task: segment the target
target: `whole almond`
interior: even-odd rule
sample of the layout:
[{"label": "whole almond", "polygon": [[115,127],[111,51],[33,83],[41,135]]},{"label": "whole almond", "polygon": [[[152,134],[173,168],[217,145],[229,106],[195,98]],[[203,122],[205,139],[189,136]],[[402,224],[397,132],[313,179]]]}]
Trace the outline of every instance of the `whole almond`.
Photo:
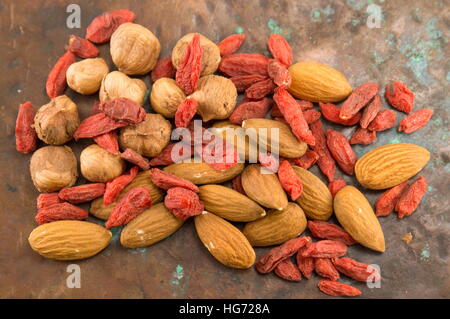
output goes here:
[{"label": "whole almond", "polygon": [[307,223],[304,212],[301,207],[294,203],[290,202],[285,209],[280,211],[276,210],[270,210],[266,216],[258,220],[246,224],[243,230],[244,235],[246,236],[252,246],[269,246],[281,244],[290,239],[297,237],[305,230]]},{"label": "whole almond", "polygon": [[197,216],[194,219],[196,230],[199,237],[202,242],[211,254],[221,263],[229,267],[241,269],[245,269],[249,268],[254,264],[256,256],[254,251],[247,239],[240,230],[227,221],[211,213],[205,212]]},{"label": "whole almond", "polygon": [[375,215],[371,206],[364,195],[356,188],[352,186],[345,186],[334,196],[334,208],[335,214],[341,226],[359,243],[364,246],[376,251],[383,252],[385,251],[385,244],[384,235],[380,223]]},{"label": "whole almond", "polygon": [[244,168],[244,164],[240,163],[230,168],[223,170],[217,170],[212,167],[206,163],[186,162],[188,163],[178,163],[170,165],[164,168],[164,171],[173,174],[177,176],[188,180],[198,185],[202,184],[221,183],[232,179],[236,176],[241,173]]},{"label": "whole almond", "polygon": [[333,198],[327,186],[319,178],[309,171],[297,166],[293,166],[295,171],[302,181],[303,185],[303,191],[301,196],[296,201],[303,209],[306,215],[311,219],[324,221],[329,219],[333,211]]},{"label": "whole almond", "polygon": [[315,102],[338,102],[346,98],[353,90],[344,75],[340,72],[328,66],[315,62],[299,62],[290,66],[289,70],[292,80],[289,92],[299,99]]},{"label": "whole almond", "polygon": [[242,222],[247,222],[255,220],[265,216],[266,214],[265,210],[259,205],[257,203],[246,196],[230,188],[220,185],[209,184],[199,187],[199,196],[204,205],[206,210],[213,213],[218,216],[231,221]]},{"label": "whole almond", "polygon": [[287,197],[278,179],[276,174],[271,173],[267,174],[263,174],[261,171],[262,166],[258,164],[251,164],[246,167],[242,173],[241,178],[242,185],[248,197],[249,197],[261,205],[268,208],[280,210],[284,209],[288,203]]},{"label": "whole almond", "polygon": [[430,158],[430,153],[424,148],[417,145],[404,143],[383,145],[370,151],[364,155],[356,162],[355,169],[355,174],[359,183],[366,188],[376,190],[389,188],[402,183],[418,173],[428,162]]},{"label": "whole almond", "polygon": [[152,245],[168,237],[174,233],[183,225],[184,221],[176,217],[167,209],[163,203],[158,203],[145,211],[127,224],[123,229],[121,233],[120,242],[124,247],[131,248],[143,247]]},{"label": "whole almond", "polygon": [[105,228],[99,225],[85,221],[67,220],[57,221],[40,225],[32,231],[28,239],[29,243],[33,250],[37,252],[41,255],[46,258],[58,260],[77,260],[87,258],[97,254],[109,244],[112,236],[111,232]]}]

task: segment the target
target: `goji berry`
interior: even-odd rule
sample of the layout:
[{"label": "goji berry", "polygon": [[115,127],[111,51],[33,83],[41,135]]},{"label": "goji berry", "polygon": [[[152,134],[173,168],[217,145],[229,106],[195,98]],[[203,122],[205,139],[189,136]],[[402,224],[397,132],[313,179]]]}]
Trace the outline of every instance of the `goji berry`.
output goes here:
[{"label": "goji berry", "polygon": [[36,222],[40,225],[42,224],[60,220],[82,220],[88,218],[88,212],[78,207],[66,202],[61,203],[57,203],[49,206],[42,207],[44,208],[39,209],[37,214],[35,217]]},{"label": "goji berry", "polygon": [[277,276],[283,279],[290,281],[299,281],[302,279],[301,274],[299,270],[294,264],[291,260],[292,259],[288,258],[282,261],[275,267],[274,272]]},{"label": "goji berry", "polygon": [[246,195],[246,193],[242,185],[241,176],[241,174],[238,175],[232,179],[231,184],[232,184],[232,188],[236,191],[244,195]]},{"label": "goji berry", "polygon": [[310,150],[307,150],[303,156],[299,158],[290,159],[290,160],[293,164],[303,168],[308,169],[317,162],[319,158],[319,154],[314,151]]},{"label": "goji berry", "polygon": [[139,170],[138,166],[135,166],[129,170],[129,172],[117,177],[110,181],[106,183],[106,188],[104,193],[103,202],[105,206],[106,206],[114,202],[120,194],[123,189],[127,186],[135,179],[137,175]]},{"label": "goji berry", "polygon": [[376,216],[387,216],[391,214],[400,198],[403,193],[408,187],[408,181],[405,182],[393,187],[382,194],[380,196],[377,200],[375,204],[375,212]]},{"label": "goji berry", "polygon": [[140,123],[146,119],[146,113],[144,108],[140,105],[134,101],[127,98],[117,98],[105,101],[100,103],[98,107],[101,111],[113,119],[119,121],[123,120],[128,122],[131,124],[136,124]]},{"label": "goji berry", "polygon": [[320,241],[312,243],[309,247],[302,252],[302,256],[305,257],[324,258],[328,258],[341,257],[347,253],[347,246],[343,242],[334,240],[320,240]]},{"label": "goji berry", "polygon": [[377,140],[376,131],[372,131],[362,128],[358,128],[355,132],[351,137],[349,141],[350,144],[360,144],[367,145],[372,143],[376,141]]},{"label": "goji berry", "polygon": [[314,270],[315,266],[314,258],[310,257],[303,257],[301,252],[307,249],[307,247],[312,243],[308,243],[308,244],[299,249],[296,258],[297,265],[299,269],[305,278],[309,279],[311,275]]},{"label": "goji berry", "polygon": [[329,258],[316,258],[315,261],[315,272],[320,276],[328,279],[332,281],[336,281],[340,277],[338,272]]},{"label": "goji berry", "polygon": [[416,111],[401,120],[398,129],[398,131],[406,133],[411,133],[423,128],[428,123],[431,118],[433,114],[433,110],[431,109],[422,109],[417,111]]},{"label": "goji berry", "polygon": [[237,165],[239,161],[239,154],[233,145],[220,138],[215,138],[210,142],[200,146],[202,150],[201,157],[207,164],[216,170],[225,170],[233,167]]},{"label": "goji berry", "polygon": [[[175,143],[167,145],[161,152],[159,155],[153,158],[149,162],[150,166],[162,166],[174,164],[176,162],[180,162],[183,160],[191,157],[193,152],[192,148],[190,145],[180,142],[179,143]],[[179,150],[179,152],[174,151],[174,148]],[[191,150],[188,152],[185,150],[187,149]],[[182,146],[179,149],[178,146]],[[177,146],[177,148],[174,147]]]},{"label": "goji berry", "polygon": [[132,149],[128,148],[125,151],[120,154],[120,157],[125,160],[138,166],[143,170],[149,170],[150,166],[149,160],[137,152]]},{"label": "goji berry", "polygon": [[328,280],[320,280],[318,284],[318,287],[322,292],[331,296],[357,296],[361,294],[360,290],[347,284],[340,282]]},{"label": "goji berry", "polygon": [[254,84],[265,80],[267,79],[267,76],[256,74],[252,75],[240,75],[231,77],[230,79],[235,85],[238,93],[239,92],[243,92],[248,88]]},{"label": "goji berry", "polygon": [[261,54],[253,53],[236,53],[238,54],[233,54],[223,57],[219,65],[219,71],[230,77],[240,76],[245,75],[262,75],[268,78],[267,67],[269,62],[269,58]]},{"label": "goji berry", "polygon": [[336,195],[339,190],[345,186],[346,186],[346,181],[341,178],[333,180],[329,183],[328,187],[333,197]]},{"label": "goji berry", "polygon": [[269,64],[268,65],[268,74],[269,76],[277,86],[283,88],[283,89],[287,89],[290,87],[292,79],[290,74],[288,70],[285,65],[276,60],[270,60]]},{"label": "goji berry", "polygon": [[235,53],[241,46],[245,39],[245,34],[241,33],[243,34],[234,34],[227,37],[218,43],[217,45],[219,48],[221,57],[226,56]]},{"label": "goji berry", "polygon": [[397,116],[395,112],[391,110],[381,110],[368,126],[368,130],[375,131],[383,131],[391,128],[395,126],[395,124]]},{"label": "goji berry", "polygon": [[427,190],[427,182],[426,178],[421,176],[414,181],[403,193],[398,201],[396,205],[395,210],[398,214],[398,218],[402,219],[403,218],[412,214],[417,208],[425,194]]},{"label": "goji berry", "polygon": [[289,194],[290,198],[294,201],[298,199],[301,195],[303,191],[303,184],[300,178],[296,173],[289,162],[288,160],[282,161],[278,170],[278,178],[284,190]]},{"label": "goji berry", "polygon": [[299,249],[308,243],[311,242],[311,238],[307,236],[303,236],[289,240],[279,246],[272,249],[260,258],[255,265],[255,267],[258,272],[263,274],[271,272],[281,261],[290,257],[296,253]]},{"label": "goji berry", "polygon": [[368,105],[364,108],[362,116],[360,120],[360,127],[366,129],[370,123],[376,116],[380,110],[382,105],[380,96],[376,95]]},{"label": "goji berry", "polygon": [[150,177],[153,183],[158,187],[162,189],[167,190],[174,187],[181,187],[192,191],[198,193],[199,191],[197,186],[191,182],[187,180],[172,174],[166,172],[156,168],[152,168],[150,172]]},{"label": "goji berry", "polygon": [[22,153],[26,154],[31,152],[35,150],[37,146],[37,135],[35,130],[33,126],[34,122],[34,118],[35,114],[32,103],[27,101],[19,106],[19,109],[16,121],[15,133],[16,141],[16,150]]},{"label": "goji berry", "polygon": [[63,201],[59,198],[58,193],[42,193],[44,194],[40,194],[37,198],[37,209],[39,210],[42,208],[50,206],[54,204],[62,203]]},{"label": "goji berry", "polygon": [[301,110],[298,105],[295,99],[285,90],[280,88],[276,88],[275,93],[273,97],[279,108],[282,114],[291,127],[292,131],[297,138],[304,141],[308,144],[313,146],[315,142],[314,136],[310,130]]},{"label": "goji berry", "polygon": [[90,115],[94,115],[100,113],[102,113],[101,109],[100,111],[100,106],[101,102],[99,101],[95,101],[93,105],[91,110]]},{"label": "goji berry", "polygon": [[202,63],[203,49],[200,43],[200,35],[196,33],[190,42],[186,47],[183,57],[176,72],[176,81],[178,85],[182,88],[184,92],[188,95],[192,94],[197,88],[198,81],[202,70]]},{"label": "goji berry", "polygon": [[386,85],[385,96],[390,105],[398,110],[403,112],[409,114],[413,108],[414,102],[414,93],[407,88],[405,84],[399,81],[395,81],[390,83]]},{"label": "goji berry", "polygon": [[[313,108],[313,103],[308,101],[300,100],[296,100],[297,103],[303,112],[304,112]],[[276,117],[281,117],[283,116],[279,108],[275,103],[271,111],[271,116],[275,118]]]},{"label": "goji berry", "polygon": [[327,141],[328,148],[341,169],[347,174],[352,175],[354,174],[354,167],[357,159],[355,154],[353,150],[344,135],[334,130],[328,130],[326,131]]},{"label": "goji berry", "polygon": [[308,221],[308,228],[313,236],[317,238],[330,240],[339,241],[343,243],[348,246],[352,245],[357,243],[345,230],[338,225],[323,221]]},{"label": "goji berry", "polygon": [[199,106],[197,100],[191,97],[188,97],[179,105],[175,114],[175,124],[177,128],[186,128],[192,119],[195,115]]},{"label": "goji berry", "polygon": [[261,165],[261,166],[265,168],[275,174],[278,170],[280,165],[280,158],[273,155],[272,153],[268,152],[259,152],[258,155],[258,160]]},{"label": "goji berry", "polygon": [[307,110],[303,112],[303,115],[308,125],[311,124],[320,119],[321,115],[321,113],[315,110]]},{"label": "goji berry", "polygon": [[152,82],[156,82],[158,79],[163,78],[169,78],[174,79],[176,74],[176,70],[172,63],[172,59],[171,56],[159,59],[155,65],[155,66],[151,72],[151,78]]},{"label": "goji berry", "polygon": [[272,94],[276,86],[272,79],[270,78],[257,82],[253,84],[245,90],[245,95],[248,99],[257,100],[261,99],[270,94]]},{"label": "goji berry", "polygon": [[71,35],[68,44],[66,48],[69,51],[73,53],[77,56],[84,59],[87,58],[91,58],[95,57],[99,55],[99,51],[95,45],[90,42],[90,41],[74,35]]},{"label": "goji berry", "polygon": [[327,146],[326,136],[325,136],[323,128],[321,121],[316,121],[309,126],[317,144],[311,148],[320,156],[317,162],[319,167],[322,172],[327,178],[329,182],[333,181],[336,169],[336,165],[334,160]]},{"label": "goji berry", "polygon": [[350,258],[344,257],[342,258],[334,258],[333,263],[336,269],[341,273],[349,277],[358,281],[366,282],[370,282],[374,283],[380,280],[380,275],[378,271],[374,268],[367,264],[362,263]]},{"label": "goji berry", "polygon": [[109,41],[112,35],[117,28],[122,24],[128,22],[133,22],[136,18],[135,14],[131,11],[124,9],[120,9],[118,10],[113,10],[96,17],[87,28],[86,33],[86,39],[92,42],[97,43],[105,43]]},{"label": "goji berry", "polygon": [[267,43],[268,48],[274,58],[287,67],[291,66],[293,59],[292,48],[288,43],[285,38],[278,34],[271,34]]},{"label": "goji berry", "polygon": [[268,113],[269,109],[272,104],[272,100],[268,98],[264,98],[257,101],[251,101],[242,103],[236,107],[232,113],[229,118],[230,122],[236,124],[241,125],[244,120],[252,118],[264,118],[267,113]]},{"label": "goji berry", "polygon": [[347,126],[352,126],[359,122],[361,118],[361,113],[357,113],[352,117],[344,120],[339,117],[340,112],[340,108],[337,106],[331,103],[319,103],[319,106],[324,117],[326,119],[331,122]]},{"label": "goji berry", "polygon": [[181,219],[186,220],[187,218],[201,214],[204,209],[204,205],[203,204],[196,193],[188,189],[181,187],[173,187],[167,190],[167,194],[165,198],[164,203],[168,210],[171,211],[174,216]]},{"label": "goji berry", "polygon": [[66,72],[70,65],[76,61],[76,57],[71,51],[67,51],[64,55],[60,57],[50,72],[47,79],[46,86],[46,92],[50,99],[52,99],[62,94],[67,86],[66,77]]},{"label": "goji berry", "polygon": [[111,118],[103,113],[98,113],[87,118],[81,122],[74,134],[74,138],[77,140],[81,138],[92,138],[112,131],[119,128],[129,125],[129,123],[125,121],[117,121]]},{"label": "goji berry", "polygon": [[118,137],[116,133],[117,132],[112,131],[111,132],[105,133],[100,135],[93,138],[96,143],[101,147],[113,154],[118,154],[119,152]]},{"label": "goji berry", "polygon": [[92,184],[88,184],[66,188],[59,191],[58,195],[61,200],[69,202],[73,204],[77,204],[92,201],[92,200],[101,196],[105,193],[105,184],[101,183],[94,183]]},{"label": "goji berry", "polygon": [[105,225],[107,229],[118,226],[127,224],[133,219],[142,213],[147,208],[151,207],[152,203],[150,192],[147,188],[143,187],[134,187],[127,192],[124,196],[117,204],[112,211]]},{"label": "goji berry", "polygon": [[354,116],[372,100],[379,91],[379,85],[375,83],[364,83],[354,90],[350,95],[344,102],[340,110],[339,117],[344,120],[350,119]]}]

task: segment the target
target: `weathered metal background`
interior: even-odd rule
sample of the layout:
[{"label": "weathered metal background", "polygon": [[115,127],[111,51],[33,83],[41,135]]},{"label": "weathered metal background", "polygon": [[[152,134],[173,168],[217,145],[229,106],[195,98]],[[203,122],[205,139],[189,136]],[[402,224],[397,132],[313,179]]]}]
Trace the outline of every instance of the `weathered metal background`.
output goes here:
[{"label": "weathered metal background", "polygon": [[[34,227],[35,199],[38,194],[32,184],[28,169],[30,157],[15,152],[14,130],[17,107],[24,100],[31,100],[36,107],[47,103],[44,87],[48,71],[63,51],[68,37],[72,33],[83,36],[85,28],[96,15],[109,9],[129,8],[138,14],[137,22],[147,27],[157,35],[162,45],[162,56],[168,56],[177,40],[186,33],[197,31],[216,41],[234,32],[246,32],[247,38],[241,51],[267,53],[265,43],[270,33],[277,32],[285,36],[294,48],[295,60],[313,60],[328,64],[342,71],[354,87],[370,79],[383,85],[389,80],[403,80],[416,94],[416,108],[431,107],[436,113],[426,128],[411,135],[398,134],[394,129],[379,134],[377,143],[366,147],[355,147],[358,156],[378,145],[387,143],[410,142],[425,146],[432,154],[432,159],[422,173],[430,182],[429,190],[417,213],[400,221],[394,216],[381,219],[387,242],[387,251],[382,255],[360,247],[350,247],[349,255],[359,260],[380,266],[382,275],[381,288],[370,289],[361,284],[356,284],[367,298],[401,298],[450,297],[449,240],[449,180],[450,174],[449,117],[450,100],[448,94],[450,78],[449,44],[449,1],[324,0],[304,1],[192,1],[181,0],[159,1],[48,1],[42,0],[30,1],[2,0],[0,4],[0,185],[0,297],[5,298],[187,298],[328,298],[316,289],[317,278],[296,283],[285,282],[271,274],[262,277],[253,270],[241,271],[226,268],[213,259],[197,238],[191,221],[171,237],[151,247],[131,250],[121,247],[116,233],[110,246],[96,257],[75,263],[81,267],[81,289],[69,289],[66,285],[68,263],[43,259],[29,248],[27,237]],[[82,28],[73,30],[66,28],[66,5],[75,2],[80,5]],[[382,11],[381,28],[368,28],[367,6],[376,4]],[[83,118],[87,115],[95,98],[79,96],[68,90],[67,94],[76,100]],[[399,239],[408,231],[415,237],[409,246]],[[366,192],[372,204],[379,192]],[[108,46],[104,45],[101,56],[109,59]],[[353,129],[343,130],[349,136]],[[266,250],[257,248],[258,255]],[[79,155],[80,145],[74,148]],[[345,177],[352,184],[353,179]]]}]

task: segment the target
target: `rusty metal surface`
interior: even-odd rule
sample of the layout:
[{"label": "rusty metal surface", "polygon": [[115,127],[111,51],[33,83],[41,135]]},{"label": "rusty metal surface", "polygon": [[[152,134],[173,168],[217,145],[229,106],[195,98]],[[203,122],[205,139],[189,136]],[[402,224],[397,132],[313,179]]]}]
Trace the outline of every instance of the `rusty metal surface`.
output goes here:
[{"label": "rusty metal surface", "polygon": [[[0,194],[0,298],[212,298],[328,298],[316,289],[317,278],[296,283],[288,283],[272,275],[260,276],[252,269],[245,271],[228,269],[214,260],[197,238],[192,221],[187,222],[181,230],[162,242],[144,249],[125,249],[119,245],[117,231],[111,245],[99,255],[87,260],[76,262],[81,268],[81,289],[69,289],[66,285],[68,263],[45,260],[30,249],[26,238],[34,227],[35,199],[38,193],[33,186],[28,171],[29,157],[15,152],[14,130],[17,105],[30,99],[36,107],[47,103],[44,86],[48,71],[62,52],[69,34],[84,35],[84,29],[93,17],[106,10],[128,7],[138,14],[137,22],[147,27],[157,35],[162,45],[162,56],[169,55],[178,38],[187,32],[198,31],[215,42],[232,33],[244,31],[248,35],[241,52],[266,52],[265,42],[270,32],[281,32],[294,48],[295,60],[313,60],[328,64],[342,71],[354,87],[370,79],[383,85],[390,79],[403,80],[416,94],[416,108],[431,107],[436,112],[427,128],[411,135],[397,134],[396,130],[380,133],[376,144],[366,147],[355,147],[358,156],[378,145],[403,141],[422,145],[431,151],[432,159],[422,173],[430,182],[428,193],[416,213],[400,221],[394,216],[380,219],[386,238],[387,250],[383,255],[360,247],[351,247],[348,255],[366,263],[377,264],[381,267],[382,279],[381,288],[370,289],[358,284],[366,298],[450,298],[449,231],[450,156],[448,112],[450,108],[449,89],[450,76],[449,45],[449,1],[406,1],[358,0],[336,1],[319,0],[309,1],[188,1],[184,0],[156,1],[80,1],[82,30],[71,30],[66,27],[66,6],[74,1],[29,1],[3,0],[0,4]],[[368,28],[366,8],[371,4],[380,5],[383,15],[381,28]],[[68,95],[76,100],[83,118],[87,115],[95,97],[81,97],[68,90]],[[410,231],[415,238],[409,246],[399,239]],[[109,59],[108,46],[101,46],[102,56]],[[372,204],[379,192],[366,192]],[[343,131],[348,136],[353,129],[347,129]],[[259,256],[266,249],[256,249]],[[78,155],[81,147],[77,145],[75,149]],[[312,171],[320,175],[315,167]]]}]

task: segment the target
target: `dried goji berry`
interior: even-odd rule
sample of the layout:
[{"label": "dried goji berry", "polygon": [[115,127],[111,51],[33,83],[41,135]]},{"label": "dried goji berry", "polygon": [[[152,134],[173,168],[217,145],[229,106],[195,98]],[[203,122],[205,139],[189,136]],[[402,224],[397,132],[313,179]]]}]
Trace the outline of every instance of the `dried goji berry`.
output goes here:
[{"label": "dried goji berry", "polygon": [[187,180],[172,174],[166,172],[156,168],[152,168],[150,172],[150,177],[152,181],[156,186],[165,190],[175,187],[181,187],[192,191],[198,193],[199,191],[197,186],[191,182]]},{"label": "dried goji berry", "polygon": [[280,88],[276,88],[275,93],[273,97],[279,108],[282,114],[291,127],[292,131],[297,138],[304,141],[310,145],[314,145],[315,141],[314,137],[308,126],[303,114],[296,101],[286,90]]},{"label": "dried goji berry", "polygon": [[74,139],[87,138],[92,138],[112,131],[119,128],[129,125],[129,123],[125,121],[117,121],[111,118],[103,113],[98,113],[87,118],[81,122],[74,134]]},{"label": "dried goji berry", "polygon": [[98,107],[104,113],[113,119],[119,121],[121,120],[129,122],[131,124],[136,124],[140,123],[146,119],[146,113],[144,108],[140,105],[134,101],[127,98],[117,98],[105,101],[100,103]]},{"label": "dried goji berry", "polygon": [[237,165],[239,161],[239,154],[233,145],[220,138],[215,138],[212,141],[202,146],[200,145],[202,149],[201,158],[209,165],[216,170],[223,170],[231,168]]},{"label": "dried goji berry", "polygon": [[401,120],[398,129],[398,131],[406,133],[411,133],[416,131],[424,127],[428,123],[431,118],[433,114],[433,110],[431,109],[423,109],[416,111]]},{"label": "dried goji berry", "polygon": [[402,219],[403,218],[412,214],[417,208],[425,194],[427,190],[427,182],[426,178],[421,176],[416,179],[403,193],[398,201],[396,205],[395,210],[398,214],[398,218]]},{"label": "dried goji berry", "polygon": [[59,191],[58,195],[61,200],[69,202],[73,204],[88,202],[103,195],[105,192],[105,183],[94,183],[92,184],[88,184],[66,188]]},{"label": "dried goji berry", "polygon": [[292,79],[290,74],[288,70],[285,65],[276,60],[270,60],[269,64],[268,65],[268,74],[269,76],[277,86],[283,88],[283,89],[287,89],[290,87]]},{"label": "dried goji berry", "polygon": [[[313,103],[308,101],[300,100],[296,100],[297,103],[303,112],[304,112],[313,108]],[[283,116],[279,108],[275,103],[271,111],[271,116],[275,118],[276,117],[281,117]]]},{"label": "dried goji berry", "polygon": [[42,207],[44,208],[39,209],[37,214],[35,217],[36,222],[40,225],[42,224],[60,220],[82,220],[88,218],[88,212],[78,207],[66,202],[61,203],[57,203],[49,206]]},{"label": "dried goji berry", "polygon": [[293,59],[292,48],[288,43],[285,38],[278,34],[271,34],[267,43],[268,48],[274,58],[287,67],[291,66]]},{"label": "dried goji berry", "polygon": [[176,70],[172,63],[172,59],[169,55],[169,57],[162,58],[158,60],[151,72],[151,78],[152,82],[154,82],[161,78],[169,78],[174,79],[176,74]]},{"label": "dried goji berry", "polygon": [[244,195],[246,195],[246,193],[242,185],[241,176],[241,174],[238,175],[232,179],[231,184],[232,184],[232,188],[236,191]]},{"label": "dried goji berry", "polygon": [[290,281],[299,281],[302,279],[301,274],[299,270],[294,264],[291,260],[292,259],[288,258],[283,260],[275,267],[274,272],[277,276],[283,279]]},{"label": "dried goji berry", "polygon": [[343,242],[334,240],[322,240],[317,242],[312,243],[309,247],[302,252],[302,256],[306,257],[323,258],[328,258],[341,257],[347,253],[347,246]]},{"label": "dried goji berry", "polygon": [[37,209],[39,210],[42,208],[50,206],[54,204],[62,203],[63,201],[59,198],[58,193],[42,193],[44,194],[40,194],[37,198]]},{"label": "dried goji berry", "polygon": [[100,135],[93,138],[96,143],[101,147],[113,154],[118,154],[119,152],[118,137],[116,132],[112,131],[111,132],[105,133]]},{"label": "dried goji berry", "polygon": [[[153,158],[149,162],[150,166],[161,166],[170,165],[183,160],[191,157],[193,152],[192,148],[190,145],[180,142],[178,143],[173,143],[168,145],[163,149],[159,155]],[[185,151],[189,148],[189,152]],[[177,149],[180,152],[176,152]]]},{"label": "dried goji berry", "polygon": [[362,128],[358,128],[355,132],[351,137],[349,141],[350,144],[360,144],[367,145],[372,143],[376,141],[377,140],[376,131],[372,131]]},{"label": "dried goji berry", "polygon": [[257,100],[261,99],[270,94],[272,94],[276,86],[272,79],[271,78],[267,78],[267,79],[257,82],[253,84],[245,90],[245,95],[248,99]]},{"label": "dried goji berry", "polygon": [[269,62],[269,58],[261,54],[253,53],[236,53],[238,54],[233,54],[223,57],[219,65],[219,71],[230,77],[245,75],[256,75],[254,74],[262,75],[268,78],[267,67]]},{"label": "dried goji berry", "polygon": [[184,92],[188,95],[192,94],[197,88],[198,81],[202,70],[202,63],[203,49],[200,43],[200,35],[196,33],[190,42],[186,47],[183,57],[176,72],[176,81],[178,85],[182,88]]},{"label": "dried goji berry", "polygon": [[264,98],[257,101],[251,101],[242,103],[236,107],[232,113],[229,118],[230,122],[236,124],[241,125],[244,120],[252,118],[264,118],[267,113],[268,113],[269,109],[272,104],[272,100],[268,98]]},{"label": "dried goji berry", "polygon": [[368,130],[375,131],[383,131],[391,128],[395,126],[395,124],[397,116],[395,112],[391,110],[381,110],[368,126]]},{"label": "dried goji berry", "polygon": [[35,130],[33,126],[34,124],[34,118],[35,114],[32,103],[27,101],[19,106],[19,109],[16,121],[15,133],[16,141],[16,150],[22,153],[26,154],[31,152],[35,150],[37,146],[37,135]]},{"label": "dried goji berry", "polygon": [[316,258],[315,261],[315,271],[318,275],[322,277],[327,278],[330,280],[335,281],[340,277],[338,272],[329,258]]},{"label": "dried goji berry", "polygon": [[330,182],[333,181],[336,169],[336,165],[334,160],[329,151],[327,144],[326,138],[321,121],[316,121],[309,126],[316,142],[315,146],[312,146],[312,148],[319,156],[317,163],[320,169]]},{"label": "dried goji berry", "polygon": [[408,188],[408,181],[405,182],[393,187],[382,194],[380,196],[377,200],[375,204],[375,212],[376,216],[387,216],[391,214],[404,191]]},{"label": "dried goji berry", "polygon": [[346,186],[346,181],[341,178],[333,180],[329,183],[328,187],[333,197],[336,195],[339,190],[345,186]]},{"label": "dried goji berry", "polygon": [[360,290],[347,284],[340,282],[328,280],[320,280],[318,284],[318,287],[322,292],[331,296],[357,296],[361,294]]},{"label": "dried goji berry", "polygon": [[92,42],[97,43],[105,43],[109,41],[112,35],[117,28],[122,24],[128,22],[133,22],[136,16],[133,12],[125,9],[121,9],[117,10],[113,10],[96,17],[87,28],[86,33],[86,39]]},{"label": "dried goji berry", "polygon": [[267,79],[267,76],[256,74],[252,75],[240,75],[231,77],[230,79],[235,85],[238,93],[239,92],[243,92],[248,88],[254,84],[258,82],[263,81]]},{"label": "dried goji berry", "polygon": [[308,221],[308,228],[313,236],[317,238],[330,240],[339,241],[343,243],[348,246],[352,245],[357,243],[345,230],[338,225],[323,221]]},{"label": "dried goji berry", "polygon": [[226,56],[235,53],[241,46],[245,39],[245,34],[241,33],[243,34],[234,34],[227,37],[218,43],[217,45],[219,48],[221,57]]},{"label": "dried goji berry", "polygon": [[147,170],[150,168],[150,164],[148,159],[144,157],[133,149],[127,148],[125,151],[120,154],[120,157],[125,160],[138,166],[143,170]]},{"label": "dried goji berry", "polygon": [[269,152],[259,152],[258,155],[258,161],[261,165],[263,167],[270,171],[270,172],[275,173],[278,171],[280,164],[280,158],[276,156]]},{"label": "dried goji berry", "polygon": [[196,113],[199,105],[196,99],[191,97],[188,97],[179,105],[175,114],[175,124],[177,128],[186,128]]},{"label": "dried goji berry", "polygon": [[290,198],[294,201],[298,199],[301,195],[303,191],[303,184],[300,178],[296,173],[289,162],[288,160],[282,161],[278,170],[278,178],[284,190],[289,194]]},{"label": "dried goji berry", "polygon": [[380,96],[376,95],[368,105],[364,108],[362,116],[360,120],[360,126],[365,129],[367,128],[370,123],[376,116],[380,110],[382,105]]},{"label": "dried goji berry", "polygon": [[324,118],[331,122],[347,126],[352,126],[359,122],[361,118],[361,113],[357,113],[352,117],[344,120],[339,117],[340,112],[340,108],[337,106],[331,103],[319,103],[319,107],[321,108],[322,116],[323,114]]},{"label": "dried goji berry", "polygon": [[301,252],[307,249],[307,247],[312,243],[308,243],[308,244],[299,249],[296,258],[297,265],[299,269],[305,278],[309,279],[311,275],[314,270],[315,266],[314,258],[310,257],[303,257]]},{"label": "dried goji berry", "polygon": [[196,193],[188,189],[181,187],[173,187],[167,190],[167,194],[165,198],[164,203],[168,210],[176,217],[184,220],[190,217],[195,216],[201,214],[204,209],[204,205],[203,204]]},{"label": "dried goji berry", "polygon": [[303,112],[304,117],[308,125],[311,124],[320,119],[321,115],[321,113],[315,110],[307,110]]},{"label": "dried goji berry", "polygon": [[349,119],[353,117],[373,99],[379,90],[379,85],[375,83],[364,83],[357,88],[353,90],[349,97],[345,100],[340,110],[339,117],[344,120]]},{"label": "dried goji berry", "polygon": [[299,249],[308,243],[311,242],[311,238],[307,236],[303,236],[289,240],[279,246],[272,249],[260,258],[255,265],[255,267],[258,272],[263,274],[271,272],[281,261],[290,257],[296,253]]},{"label": "dried goji berry", "polygon": [[129,170],[129,172],[117,177],[110,181],[106,183],[106,188],[104,193],[103,202],[105,206],[109,205],[115,201],[123,189],[131,183],[135,179],[137,175],[139,170],[138,166],[135,166]]},{"label": "dried goji berry", "polygon": [[308,169],[318,161],[319,157],[318,153],[315,153],[317,152],[311,150],[307,150],[303,156],[299,158],[290,159],[291,163],[305,169]]},{"label": "dried goji berry", "polygon": [[386,87],[385,92],[385,96],[390,105],[398,110],[403,112],[409,114],[413,108],[414,102],[414,93],[407,88],[405,84],[399,81],[389,83]]},{"label": "dried goji berry", "polygon": [[76,61],[76,57],[71,51],[67,51],[64,55],[60,57],[50,72],[47,79],[46,86],[46,91],[48,96],[52,99],[62,94],[67,86],[66,77],[66,72],[70,65]]},{"label": "dried goji berry", "polygon": [[347,174],[352,175],[354,174],[354,168],[357,158],[353,150],[347,140],[346,137],[339,132],[330,129],[326,131],[327,141],[328,148],[341,169]]},{"label": "dried goji berry", "polygon": [[68,46],[65,48],[69,51],[73,53],[77,56],[81,58],[91,58],[95,57],[99,55],[99,51],[95,45],[90,42],[90,41],[74,35],[71,35],[69,39]]},{"label": "dried goji berry", "polygon": [[101,102],[99,101],[95,101],[93,105],[91,110],[90,115],[94,115],[100,113],[102,113],[101,109],[100,111],[100,106]]},{"label": "dried goji berry", "polygon": [[127,192],[124,196],[117,204],[112,211],[105,225],[107,229],[118,226],[127,224],[133,219],[142,213],[147,208],[151,207],[152,203],[150,192],[148,188],[142,187],[134,187]]},{"label": "dried goji berry", "polygon": [[334,258],[333,263],[336,269],[341,273],[349,277],[358,281],[366,282],[370,282],[374,283],[380,281],[380,275],[378,271],[374,268],[367,264],[362,263],[350,258],[344,257],[342,258]]}]

